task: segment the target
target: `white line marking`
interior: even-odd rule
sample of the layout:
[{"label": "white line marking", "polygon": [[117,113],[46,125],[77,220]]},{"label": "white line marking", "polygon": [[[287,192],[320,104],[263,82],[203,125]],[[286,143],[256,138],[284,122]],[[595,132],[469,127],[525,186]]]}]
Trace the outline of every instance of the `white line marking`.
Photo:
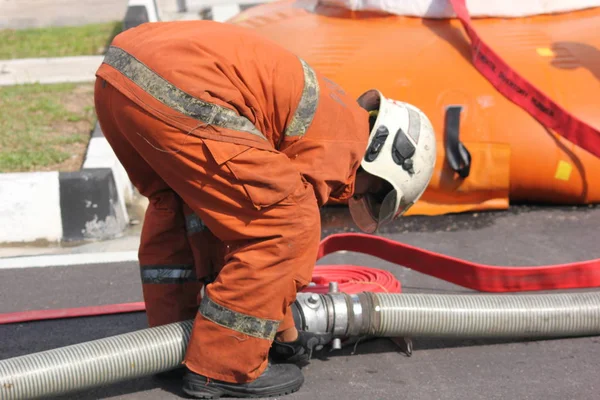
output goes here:
[{"label": "white line marking", "polygon": [[138,262],[138,251],[124,251],[122,252],[96,253],[66,254],[54,255],[32,256],[22,257],[0,258],[0,270],[9,269],[36,268],[81,265],[84,264],[96,264],[126,262]]}]

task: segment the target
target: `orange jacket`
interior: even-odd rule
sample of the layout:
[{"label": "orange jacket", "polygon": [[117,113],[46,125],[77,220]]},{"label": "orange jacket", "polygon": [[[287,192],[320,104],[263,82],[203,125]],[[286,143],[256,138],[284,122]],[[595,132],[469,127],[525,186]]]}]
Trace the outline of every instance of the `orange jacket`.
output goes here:
[{"label": "orange jacket", "polygon": [[[330,200],[345,201],[353,192],[354,176],[367,145],[368,135],[368,115],[355,101],[333,82],[307,66],[296,56],[279,45],[243,27],[210,21],[148,23],[128,30],[115,37],[112,46],[126,51],[161,77],[195,98],[230,109],[250,120],[259,134],[229,130],[226,135],[220,131],[200,130],[192,132],[205,140],[217,162],[222,163],[242,151],[236,144],[242,144],[279,151],[287,155],[306,181],[312,184],[319,207]],[[115,67],[104,63],[96,73],[153,115],[174,126],[190,131],[189,127],[197,126],[197,121],[190,121],[180,115],[174,116],[172,110],[151,98],[125,78]],[[294,116],[301,105],[306,108],[304,113],[310,124],[307,131],[298,130]],[[242,181],[252,171],[241,171],[239,177]],[[318,84],[311,85],[311,71]],[[312,101],[299,103],[312,95]],[[318,86],[318,97],[311,92]],[[273,203],[280,199],[272,198]]]}]

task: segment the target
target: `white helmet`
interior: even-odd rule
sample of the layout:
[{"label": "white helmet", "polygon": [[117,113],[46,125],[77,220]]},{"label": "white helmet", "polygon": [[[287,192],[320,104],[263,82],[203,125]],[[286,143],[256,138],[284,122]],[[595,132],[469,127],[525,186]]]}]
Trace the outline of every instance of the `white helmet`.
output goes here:
[{"label": "white helmet", "polygon": [[378,198],[375,194],[369,193],[352,197],[348,203],[353,220],[362,231],[373,234],[381,225],[390,222],[404,213],[420,198],[430,182],[436,162],[436,138],[431,122],[423,112],[410,104],[385,98],[378,90],[370,90],[358,97],[358,104],[369,112],[371,130],[367,148],[360,167],[368,173],[382,179],[389,184],[386,192]]}]

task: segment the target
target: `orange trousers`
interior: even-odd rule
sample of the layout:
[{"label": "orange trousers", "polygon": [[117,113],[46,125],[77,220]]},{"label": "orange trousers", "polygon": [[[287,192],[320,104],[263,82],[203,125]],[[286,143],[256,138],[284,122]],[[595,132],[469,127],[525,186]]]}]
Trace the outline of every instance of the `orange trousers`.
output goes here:
[{"label": "orange trousers", "polygon": [[[302,177],[286,156],[275,149],[270,150],[206,139],[196,131],[186,132],[167,124],[143,109],[102,79],[98,79],[95,88],[95,104],[99,123],[107,140],[127,172],[132,183],[149,201],[141,237],[139,258],[149,325],[155,326],[194,318],[194,325],[184,363],[190,370],[213,379],[242,384],[256,379],[266,368],[269,349],[275,333],[291,328],[294,324],[289,308],[297,292],[310,283],[320,241],[320,215],[313,189]],[[203,126],[198,128],[217,132],[222,128]],[[207,282],[204,298],[199,298],[203,282]]]}]

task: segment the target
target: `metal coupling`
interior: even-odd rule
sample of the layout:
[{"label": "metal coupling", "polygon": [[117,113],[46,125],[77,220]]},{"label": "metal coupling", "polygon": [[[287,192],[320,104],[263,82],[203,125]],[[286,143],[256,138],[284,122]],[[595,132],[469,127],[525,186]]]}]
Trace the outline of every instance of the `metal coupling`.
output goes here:
[{"label": "metal coupling", "polygon": [[297,324],[299,329],[317,334],[331,334],[333,338],[331,345],[333,350],[342,349],[342,340],[372,335],[375,330],[374,324],[379,315],[375,311],[374,297],[369,293],[352,294],[340,293],[336,282],[330,282],[328,294],[304,293],[298,293],[296,303],[298,314]]},{"label": "metal coupling", "polygon": [[341,310],[343,308],[341,303],[345,302],[344,295],[339,293],[339,288],[337,282],[329,282],[329,294],[332,300],[333,306],[333,331],[334,337],[331,346],[332,350],[340,350],[342,347],[341,340],[338,335],[345,333],[348,324],[347,317],[347,313],[342,313],[336,314],[335,312],[336,308]]}]

